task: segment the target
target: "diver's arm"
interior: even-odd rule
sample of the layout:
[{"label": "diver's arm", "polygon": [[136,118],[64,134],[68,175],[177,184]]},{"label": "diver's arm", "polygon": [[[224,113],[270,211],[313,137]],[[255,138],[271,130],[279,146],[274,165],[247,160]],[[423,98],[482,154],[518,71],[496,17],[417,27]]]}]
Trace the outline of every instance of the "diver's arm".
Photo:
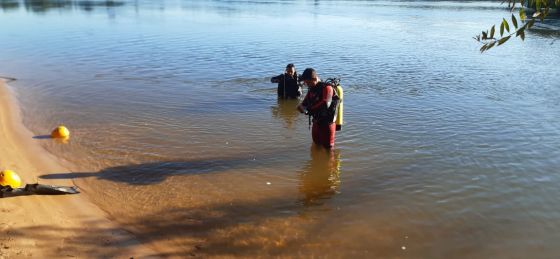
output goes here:
[{"label": "diver's arm", "polygon": [[271,77],[271,83],[279,83],[282,79],[284,75],[282,74],[274,77]]}]

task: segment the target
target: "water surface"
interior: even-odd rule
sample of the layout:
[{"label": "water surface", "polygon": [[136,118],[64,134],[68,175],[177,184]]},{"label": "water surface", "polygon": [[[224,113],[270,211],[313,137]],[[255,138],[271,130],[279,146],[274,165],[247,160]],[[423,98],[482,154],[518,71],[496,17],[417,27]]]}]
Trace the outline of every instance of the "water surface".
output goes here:
[{"label": "water surface", "polygon": [[[515,40],[481,55],[472,36],[510,14],[498,2],[400,1],[0,1],[0,72],[19,79],[13,83],[22,106],[25,125],[38,135],[43,135],[62,122],[72,130],[72,139],[66,144],[37,138],[50,152],[74,164],[71,172],[46,172],[43,178],[73,178],[95,203],[143,240],[166,245],[162,255],[258,256],[403,257],[449,258],[454,257],[549,258],[559,254],[560,228],[559,174],[560,158],[560,93],[557,68],[560,64],[557,31],[530,31],[525,42]],[[307,118],[294,111],[298,101],[277,100],[275,87],[268,79],[282,72],[287,63],[295,63],[298,71],[313,66],[322,78],[340,75],[345,92],[345,124],[337,136],[335,151],[329,152],[312,147]]]}]

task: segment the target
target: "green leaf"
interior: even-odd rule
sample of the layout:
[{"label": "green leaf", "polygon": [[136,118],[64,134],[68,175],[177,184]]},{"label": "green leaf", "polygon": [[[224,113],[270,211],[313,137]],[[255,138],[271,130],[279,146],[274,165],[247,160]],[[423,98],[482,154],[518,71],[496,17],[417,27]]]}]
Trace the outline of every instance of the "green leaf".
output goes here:
[{"label": "green leaf", "polygon": [[519,15],[521,20],[524,21],[525,21],[526,17],[527,19],[526,15],[524,7],[523,9],[522,7],[519,11]]},{"label": "green leaf", "polygon": [[500,26],[500,36],[503,36],[504,28],[504,23],[502,22]]},{"label": "green leaf", "polygon": [[511,36],[511,35],[500,39],[498,42],[498,46],[502,45],[503,44],[508,41]]},{"label": "green leaf", "polygon": [[490,31],[490,36],[488,37],[493,38],[494,38],[495,29],[495,25],[494,24]]},{"label": "green leaf", "polygon": [[518,26],[517,20],[513,14],[512,15],[512,22],[515,28],[516,28],[517,30]]},{"label": "green leaf", "polygon": [[534,24],[535,20],[533,17],[527,24],[527,29],[530,29]]},{"label": "green leaf", "polygon": [[488,50],[493,47],[496,43],[496,41],[491,42],[493,43],[488,44],[486,50]]},{"label": "green leaf", "polygon": [[486,32],[483,31],[482,34],[482,40],[486,40],[488,37],[486,36],[488,36]]},{"label": "green leaf", "polygon": [[519,36],[520,32],[523,31],[524,31],[525,27],[521,27],[520,29],[516,31],[516,36]]},{"label": "green leaf", "polygon": [[510,32],[509,24],[508,23],[505,19],[504,17],[503,19],[503,23],[505,27],[505,29],[508,31],[506,32]]},{"label": "green leaf", "polygon": [[524,41],[525,37],[524,29],[523,31],[522,29],[519,33],[520,38]]},{"label": "green leaf", "polygon": [[544,11],[540,16],[541,23],[542,22],[543,22],[545,17],[547,16],[549,12],[549,8],[547,6]]},{"label": "green leaf", "polygon": [[480,51],[481,53],[485,51],[487,49],[487,45],[483,45],[480,49]]}]

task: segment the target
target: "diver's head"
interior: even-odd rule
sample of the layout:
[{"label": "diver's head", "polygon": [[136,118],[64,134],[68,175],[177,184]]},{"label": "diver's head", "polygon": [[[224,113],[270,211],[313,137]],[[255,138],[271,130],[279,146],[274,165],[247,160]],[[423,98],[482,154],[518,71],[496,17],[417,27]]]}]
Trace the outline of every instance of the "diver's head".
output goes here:
[{"label": "diver's head", "polygon": [[290,76],[294,76],[296,73],[295,65],[291,63],[286,66],[286,68],[285,73]]},{"label": "diver's head", "polygon": [[313,68],[306,68],[303,73],[301,77],[301,79],[307,86],[312,87],[316,86],[319,81],[318,76],[316,72]]}]

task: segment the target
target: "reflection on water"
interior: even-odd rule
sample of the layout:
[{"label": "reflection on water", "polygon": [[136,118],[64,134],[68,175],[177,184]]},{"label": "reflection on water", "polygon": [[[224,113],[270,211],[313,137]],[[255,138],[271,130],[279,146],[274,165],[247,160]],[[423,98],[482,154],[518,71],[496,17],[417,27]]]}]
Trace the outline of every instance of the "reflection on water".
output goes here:
[{"label": "reflection on water", "polygon": [[0,9],[6,10],[17,9],[19,6],[19,2],[16,0],[0,0]]},{"label": "reflection on water", "polygon": [[46,12],[52,10],[73,10],[74,8],[78,8],[85,11],[92,11],[96,8],[111,8],[121,6],[126,3],[121,1],[107,0],[100,1],[82,0],[0,0],[0,8],[5,10],[14,9],[20,7],[20,2],[22,3],[26,10],[37,13],[41,13]]},{"label": "reflection on water", "polygon": [[300,174],[300,178],[301,180],[299,188],[302,195],[302,203],[307,206],[317,205],[321,205],[325,199],[328,199],[337,194],[341,183],[340,178],[340,150],[334,149],[328,150],[313,144],[310,149],[310,159],[306,164]]},{"label": "reflection on water", "polygon": [[112,7],[124,5],[124,2],[118,1],[109,0],[103,1],[75,0],[23,0],[24,6],[29,10],[36,12],[41,12],[46,11],[50,9],[79,7],[85,10],[91,10],[95,7]]},{"label": "reflection on water", "polygon": [[277,102],[277,106],[271,107],[273,117],[283,120],[286,129],[292,129],[297,118],[299,114],[296,107],[300,100],[294,99],[286,99],[278,98]]}]

